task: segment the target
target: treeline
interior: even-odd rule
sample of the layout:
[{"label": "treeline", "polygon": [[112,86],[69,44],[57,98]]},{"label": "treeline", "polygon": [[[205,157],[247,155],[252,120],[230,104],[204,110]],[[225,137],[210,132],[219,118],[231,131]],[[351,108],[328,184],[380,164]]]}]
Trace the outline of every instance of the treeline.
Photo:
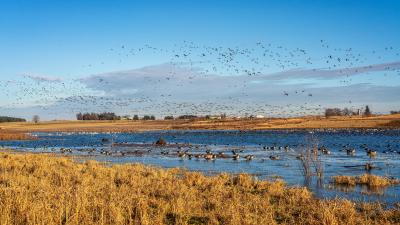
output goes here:
[{"label": "treeline", "polygon": [[26,122],[26,120],[21,118],[10,117],[4,116],[0,116],[0,123],[3,122]]},{"label": "treeline", "polygon": [[140,117],[137,115],[135,115],[132,117],[125,115],[127,116],[123,116],[123,119],[126,120],[156,120],[156,117],[153,115],[145,115],[141,117]]},{"label": "treeline", "polygon": [[372,114],[372,113],[368,105],[363,109],[357,109],[356,111],[348,108],[341,109],[339,108],[329,108],[325,109],[325,117],[338,116],[357,116],[355,115],[371,116]]},{"label": "treeline", "polygon": [[140,119],[138,115],[134,115],[133,120],[154,120],[157,118],[153,115],[145,115],[141,118]]},{"label": "treeline", "polygon": [[112,112],[105,112],[103,113],[80,113],[76,114],[76,119],[79,120],[154,120],[157,118],[153,115],[145,115],[142,117],[137,116],[139,115],[134,115],[133,117],[127,116],[129,115],[123,116],[119,116]]},{"label": "treeline", "polygon": [[391,115],[396,114],[400,114],[400,111],[390,111],[390,114],[393,114]]},{"label": "treeline", "polygon": [[105,112],[103,113],[78,113],[76,116],[77,120],[119,120],[122,118],[114,113],[110,112]]},{"label": "treeline", "polygon": [[193,115],[183,115],[175,117],[173,116],[166,116],[165,115],[164,120],[188,120],[201,118],[201,117]]},{"label": "treeline", "polygon": [[225,119],[227,117],[226,114],[216,115],[207,115],[203,116],[191,115],[187,114],[185,115],[181,115],[176,117],[172,116],[166,116],[165,115],[164,120],[175,120],[173,119],[181,120],[185,120],[202,119]]}]

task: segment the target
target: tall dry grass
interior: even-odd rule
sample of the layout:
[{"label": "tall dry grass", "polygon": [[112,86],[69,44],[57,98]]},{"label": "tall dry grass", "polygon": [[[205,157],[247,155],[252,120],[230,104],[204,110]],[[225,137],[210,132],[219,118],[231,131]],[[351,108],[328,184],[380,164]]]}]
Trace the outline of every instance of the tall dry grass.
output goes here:
[{"label": "tall dry grass", "polygon": [[24,133],[16,132],[4,132],[0,131],[0,141],[9,140],[23,140],[32,139],[32,137]]},{"label": "tall dry grass", "polygon": [[398,185],[400,184],[400,180],[396,179],[392,179],[375,175],[368,174],[364,174],[360,176],[336,176],[332,177],[333,182],[334,184],[343,185],[353,186],[356,185],[365,185],[371,187],[384,187],[392,185]]},{"label": "tall dry grass", "polygon": [[146,224],[392,224],[400,222],[400,209],[384,210],[380,204],[360,204],[345,200],[320,200],[313,197],[311,193],[304,188],[289,188],[281,181],[271,182],[257,180],[248,175],[231,176],[226,174],[208,177],[198,173],[175,169],[160,169],[142,165],[106,165],[92,161],[77,163],[70,158],[41,154],[16,154],[4,152],[0,154],[0,224]]}]

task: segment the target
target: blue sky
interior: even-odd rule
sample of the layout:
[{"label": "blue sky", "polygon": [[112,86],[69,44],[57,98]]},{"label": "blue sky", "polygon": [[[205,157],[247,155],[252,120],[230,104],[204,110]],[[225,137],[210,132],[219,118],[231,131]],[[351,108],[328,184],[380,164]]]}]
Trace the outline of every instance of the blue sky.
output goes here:
[{"label": "blue sky", "polygon": [[[80,95],[105,95],[105,88],[95,88],[77,80],[120,71],[135,70],[139,71],[143,67],[162,65],[171,61],[171,52],[179,52],[186,41],[193,42],[197,46],[220,46],[227,48],[255,49],[258,42],[290,49],[306,49],[307,56],[313,59],[313,65],[304,64],[302,59],[297,58],[298,64],[283,69],[273,65],[258,71],[263,74],[273,74],[290,70],[307,69],[328,69],[324,63],[333,48],[339,48],[338,57],[345,57],[345,49],[350,49],[363,59],[351,66],[343,64],[343,68],[398,62],[400,49],[400,1],[394,1],[147,1],[14,1],[2,0],[0,4],[0,82],[26,82],[18,85],[7,85],[7,95],[0,93],[2,101],[0,112],[4,114],[19,114],[25,117],[29,116],[15,109],[14,101],[22,102],[19,107],[32,107],[36,104],[45,105],[48,109],[37,112],[48,118],[57,117],[57,113],[50,113],[51,107],[57,100],[35,103],[29,102],[36,96],[22,97],[17,100],[8,96],[16,96],[22,90],[21,86],[29,83],[22,75],[57,78],[63,80],[78,89],[64,88],[58,84],[49,83],[41,84],[49,88],[48,94],[61,98]],[[363,76],[355,75],[351,82],[343,82],[349,85],[367,84],[378,86],[400,86],[397,71],[374,71]],[[301,78],[286,79],[284,82],[294,84],[313,83],[312,88],[343,86],[339,79]],[[133,56],[125,57],[127,49],[139,49],[146,45],[166,49],[170,53],[156,52],[147,50]],[[391,100],[386,105],[379,101],[376,110],[384,112],[392,108],[400,108],[400,101]],[[329,99],[320,99],[324,106],[344,104],[339,102],[333,102]],[[247,60],[238,60],[240,65],[245,68],[254,68]],[[136,109],[120,109],[122,114],[140,111],[140,107]],[[360,101],[356,104],[373,103],[377,99]],[[197,67],[210,68],[212,63],[195,65]],[[223,70],[212,75],[233,75]],[[176,103],[182,101],[172,97],[167,101]],[[262,93],[256,92],[253,98],[257,99]],[[24,108],[23,112],[33,112],[31,108]],[[395,89],[383,96],[396,94]],[[198,93],[207,92],[199,86]],[[329,50],[320,46],[324,44],[329,45]],[[286,100],[284,96],[272,95]],[[280,94],[285,88],[277,90]],[[196,57],[188,61],[197,61]],[[216,58],[207,58],[212,62]],[[78,107],[70,111],[78,111]],[[196,99],[186,100],[196,102]],[[145,96],[151,98],[156,96]]]}]

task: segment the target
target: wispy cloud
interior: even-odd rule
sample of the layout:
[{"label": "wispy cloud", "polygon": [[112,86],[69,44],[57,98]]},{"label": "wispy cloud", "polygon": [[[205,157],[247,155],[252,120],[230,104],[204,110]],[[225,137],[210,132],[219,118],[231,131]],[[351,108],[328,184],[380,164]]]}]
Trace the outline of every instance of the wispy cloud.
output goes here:
[{"label": "wispy cloud", "polygon": [[41,75],[27,74],[22,74],[23,77],[28,78],[35,81],[42,82],[61,82],[62,80],[62,79],[58,77],[48,76]]},{"label": "wispy cloud", "polygon": [[[180,102],[184,101],[189,102],[210,101],[218,103],[234,100],[239,104],[245,102],[265,102],[278,104],[283,101],[287,103],[312,102],[324,104],[354,101],[378,101],[377,98],[393,102],[393,97],[400,93],[396,88],[369,84],[357,84],[319,88],[311,83],[300,83],[285,84],[278,81],[285,79],[306,78],[312,77],[335,78],[343,75],[339,70],[335,71],[307,70],[298,72],[288,71],[272,75],[246,76],[236,76],[205,75],[196,70],[169,64],[162,64],[131,70],[93,75],[81,80],[88,88],[106,93],[111,96],[132,97],[142,97],[150,99],[155,102],[168,101]],[[354,75],[368,72],[392,70],[400,67],[400,62],[345,69],[346,73]],[[309,71],[314,71],[310,75]]]},{"label": "wispy cloud", "polygon": [[362,74],[373,72],[395,71],[400,70],[400,61],[395,62],[369,65],[366,66],[356,67],[336,69],[296,69],[270,74],[265,74],[262,79],[273,80],[295,79],[304,78],[311,78],[328,79],[332,79],[342,77],[347,77]]}]

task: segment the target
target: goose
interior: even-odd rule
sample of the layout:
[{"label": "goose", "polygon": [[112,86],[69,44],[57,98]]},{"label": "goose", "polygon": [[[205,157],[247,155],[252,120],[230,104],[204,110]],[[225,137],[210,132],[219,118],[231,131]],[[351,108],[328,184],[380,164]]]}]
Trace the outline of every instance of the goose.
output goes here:
[{"label": "goose", "polygon": [[377,153],[377,151],[373,150],[368,150],[367,153],[368,156],[371,157],[376,157]]},{"label": "goose", "polygon": [[353,149],[349,149],[345,150],[347,151],[347,155],[355,155],[356,150],[354,148]]},{"label": "goose", "polygon": [[374,167],[375,166],[371,163],[366,163],[365,166],[365,170],[369,171],[373,169]]},{"label": "goose", "polygon": [[178,157],[183,158],[187,155],[186,154],[185,152],[179,152],[178,155]]},{"label": "goose", "polygon": [[168,155],[170,153],[167,151],[161,151],[161,154],[164,155]]},{"label": "goose", "polygon": [[278,156],[271,155],[269,158],[272,160],[278,160],[281,158]]},{"label": "goose", "polygon": [[255,157],[252,155],[246,155],[244,158],[249,161],[253,159]]},{"label": "goose", "polygon": [[331,153],[331,151],[327,149],[323,149],[322,152],[322,153],[326,155],[330,155]]},{"label": "goose", "polygon": [[206,160],[214,160],[215,159],[215,155],[213,154],[205,154],[204,157]]}]

